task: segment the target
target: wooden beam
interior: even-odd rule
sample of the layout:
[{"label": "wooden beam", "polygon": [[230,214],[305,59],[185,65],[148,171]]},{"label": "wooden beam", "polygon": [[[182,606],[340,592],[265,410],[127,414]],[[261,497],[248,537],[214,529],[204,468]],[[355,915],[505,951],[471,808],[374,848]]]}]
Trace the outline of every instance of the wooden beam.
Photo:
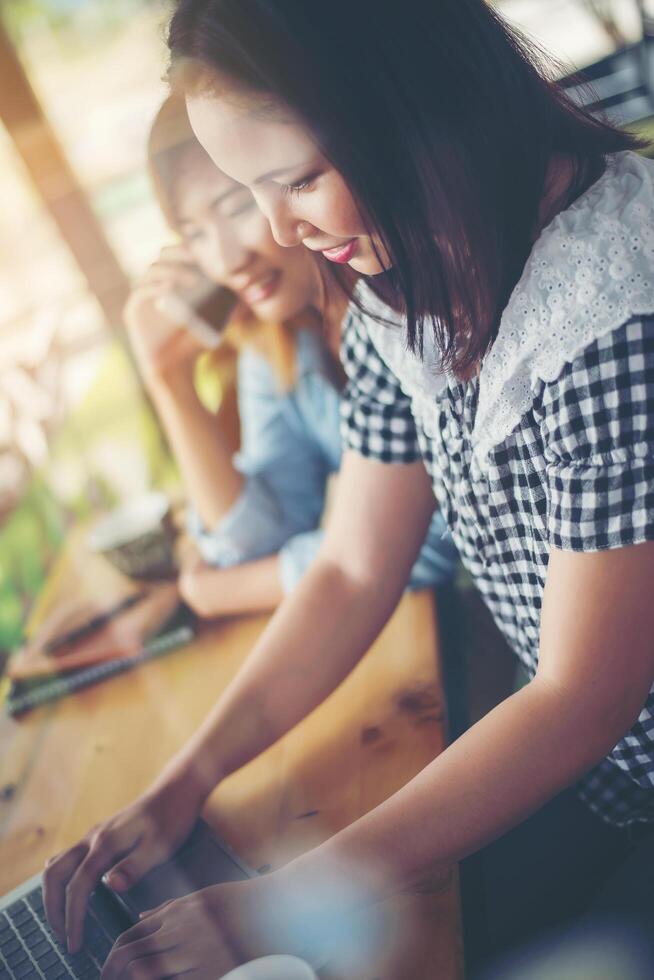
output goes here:
[{"label": "wooden beam", "polygon": [[129,291],[129,282],[106,238],[103,229],[69,163],[33,90],[13,45],[0,18],[0,117],[44,204],[51,215],[111,326],[116,327],[121,323],[123,307]]}]

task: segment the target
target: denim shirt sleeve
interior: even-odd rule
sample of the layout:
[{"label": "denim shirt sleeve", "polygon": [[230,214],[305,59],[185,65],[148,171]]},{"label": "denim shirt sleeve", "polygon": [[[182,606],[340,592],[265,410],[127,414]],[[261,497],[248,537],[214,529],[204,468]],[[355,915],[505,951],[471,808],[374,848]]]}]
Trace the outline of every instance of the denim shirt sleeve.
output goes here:
[{"label": "denim shirt sleeve", "polygon": [[[407,588],[412,591],[446,584],[454,577],[458,554],[442,514],[438,510],[433,517],[420,553],[412,569]],[[292,592],[297,586],[317,554],[324,538],[324,531],[321,527],[311,531],[297,535],[289,539],[280,550],[280,568],[282,587],[285,594]]]},{"label": "denim shirt sleeve", "polygon": [[412,569],[407,588],[412,590],[443,585],[450,581],[454,575],[458,557],[458,553],[455,546],[442,513],[438,509],[433,516],[424,542],[421,550]]},{"label": "denim shirt sleeve", "polygon": [[280,393],[271,367],[265,359],[249,349],[239,356],[238,373],[238,390],[242,449],[234,458],[235,465],[245,478],[243,490],[235,503],[213,529],[204,527],[195,508],[191,506],[187,520],[188,531],[195,539],[204,560],[213,565],[227,567],[277,552],[291,537],[316,528],[323,510],[327,472],[325,461],[314,441],[308,438],[292,392],[288,394]]},{"label": "denim shirt sleeve", "polygon": [[297,535],[289,539],[280,550],[279,556],[282,587],[285,594],[292,592],[297,586],[317,554],[324,538],[324,531],[322,527]]}]

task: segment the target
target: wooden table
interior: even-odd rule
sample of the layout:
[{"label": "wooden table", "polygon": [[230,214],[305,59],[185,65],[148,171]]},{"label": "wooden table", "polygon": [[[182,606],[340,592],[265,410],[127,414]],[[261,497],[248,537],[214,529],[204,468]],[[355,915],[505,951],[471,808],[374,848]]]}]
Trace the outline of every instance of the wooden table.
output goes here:
[{"label": "wooden table", "polygon": [[[0,895],[40,869],[47,857],[74,843],[91,827],[134,799],[152,781],[167,760],[191,734],[237,670],[266,624],[265,615],[206,624],[191,645],[134,671],[34,711],[18,720],[0,716]],[[271,749],[224,782],[210,798],[204,815],[254,868],[275,867],[343,828],[401,787],[444,748],[444,708],[439,667],[435,610],[431,592],[406,595],[387,628],[347,681],[308,718]],[[405,895],[389,903],[390,922],[374,960],[362,970],[336,963],[323,975],[344,980],[454,980],[462,976],[457,880],[453,871],[428,894]],[[63,594],[92,593],[117,574],[100,558],[85,554],[76,543],[62,556],[31,620],[34,626]]]}]

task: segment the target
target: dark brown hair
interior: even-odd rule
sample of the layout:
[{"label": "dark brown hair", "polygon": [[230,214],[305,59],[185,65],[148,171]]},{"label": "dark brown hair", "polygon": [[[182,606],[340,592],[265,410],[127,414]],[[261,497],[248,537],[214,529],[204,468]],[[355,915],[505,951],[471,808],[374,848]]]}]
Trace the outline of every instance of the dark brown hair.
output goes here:
[{"label": "dark brown hair", "polygon": [[433,329],[447,365],[463,376],[477,363],[494,339],[501,315],[531,250],[549,166],[557,153],[572,159],[574,172],[567,205],[602,172],[605,154],[637,147],[639,142],[578,108],[558,86],[539,51],[504,23],[484,0],[329,0],[178,0],[168,37],[174,77],[183,86],[190,76],[175,67],[190,64],[214,70],[247,91],[283,102],[304,121],[326,156],[345,179],[371,231],[379,236],[391,260],[391,270],[380,279],[407,317],[408,345],[420,352],[424,327]]},{"label": "dark brown hair", "polygon": [[[157,201],[170,227],[175,230],[178,226],[176,185],[184,157],[190,152],[209,158],[195,136],[189,122],[184,97],[173,93],[164,102],[155,116],[148,138],[147,149],[148,170]],[[296,382],[296,350],[295,327],[293,323],[263,323],[250,314],[232,318],[225,332],[223,346],[216,352],[207,352],[200,358],[202,365],[218,372],[225,347],[238,351],[251,346],[269,361],[273,369],[280,392],[291,390]],[[304,327],[309,314],[305,314],[303,321]]]},{"label": "dark brown hair", "polygon": [[178,223],[176,203],[176,185],[183,159],[189,152],[206,155],[204,149],[197,140],[190,125],[183,96],[173,93],[163,103],[157,113],[151,127],[147,144],[147,160],[150,179],[159,205],[170,227],[174,229]]}]

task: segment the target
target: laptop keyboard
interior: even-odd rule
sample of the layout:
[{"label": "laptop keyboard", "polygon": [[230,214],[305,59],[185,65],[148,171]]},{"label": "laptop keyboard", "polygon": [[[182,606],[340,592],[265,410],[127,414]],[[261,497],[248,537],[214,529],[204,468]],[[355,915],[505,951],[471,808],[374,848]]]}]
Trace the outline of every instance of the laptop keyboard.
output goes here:
[{"label": "laptop keyboard", "polygon": [[46,921],[40,885],[0,913],[0,980],[61,980],[66,977],[78,980],[89,980],[100,977],[102,965],[106,959],[112,946],[112,941],[98,920],[89,912],[86,919],[84,949],[75,955],[70,955],[51,933]]}]

